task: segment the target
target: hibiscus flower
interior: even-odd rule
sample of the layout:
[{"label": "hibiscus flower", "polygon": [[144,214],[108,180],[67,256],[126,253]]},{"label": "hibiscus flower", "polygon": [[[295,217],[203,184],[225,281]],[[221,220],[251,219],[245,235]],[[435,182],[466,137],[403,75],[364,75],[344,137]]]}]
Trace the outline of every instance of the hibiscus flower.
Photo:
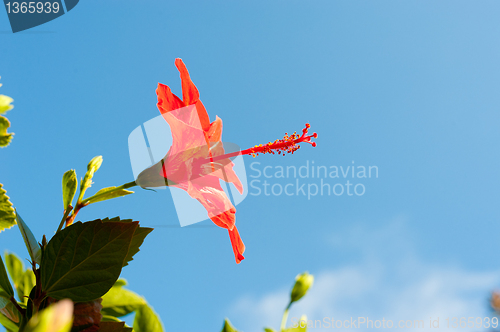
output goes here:
[{"label": "hibiscus flower", "polygon": [[211,123],[208,114],[200,99],[198,90],[192,81],[186,68],[181,59],[176,59],[175,64],[180,73],[182,85],[182,100],[170,91],[169,87],[160,83],[156,91],[158,98],[157,105],[161,113],[171,128],[173,143],[165,157],[158,163],[145,170],[138,176],[136,183],[143,188],[157,187],[166,185],[176,187],[184,190],[193,198],[199,201],[207,211],[209,218],[218,226],[228,230],[229,235],[236,262],[240,263],[244,258],[245,247],[235,225],[235,208],[221,187],[220,180],[233,184],[239,192],[243,194],[243,187],[233,168],[232,158],[239,155],[250,154],[254,156],[260,153],[292,153],[298,149],[301,142],[307,142],[315,146],[311,141],[311,137],[317,137],[316,133],[307,137],[308,123],[301,136],[295,134],[287,135],[281,140],[241,151],[226,154],[221,138],[222,134],[222,120],[218,117]]}]

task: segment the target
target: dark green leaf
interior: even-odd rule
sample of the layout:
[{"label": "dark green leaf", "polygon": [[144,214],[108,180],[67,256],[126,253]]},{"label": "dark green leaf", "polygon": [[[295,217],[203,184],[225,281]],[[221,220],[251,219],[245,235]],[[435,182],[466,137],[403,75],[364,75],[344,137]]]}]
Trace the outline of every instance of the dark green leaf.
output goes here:
[{"label": "dark green leaf", "polygon": [[115,222],[119,221],[124,222],[131,222],[134,220],[132,219],[120,219],[120,217],[116,216],[118,217],[110,218],[112,219],[108,218],[102,219],[103,222]]},{"label": "dark green leaf", "polygon": [[138,227],[134,233],[128,253],[124,262],[124,266],[127,266],[129,261],[133,260],[133,256],[138,252],[140,251],[139,247],[141,246],[144,240],[149,233],[153,231],[153,229],[151,228],[142,227]]},{"label": "dark green leaf", "polygon": [[135,293],[129,290],[124,288],[119,284],[115,283],[115,284],[102,298],[102,309],[101,313],[104,315],[108,315],[117,317],[121,317],[133,312],[143,305],[146,305],[146,301],[142,297]]},{"label": "dark green leaf", "polygon": [[8,278],[4,263],[0,255],[0,286],[3,291],[10,297],[14,296],[14,291],[12,287]]},{"label": "dark green leaf", "polygon": [[110,187],[104,188],[100,190],[94,195],[88,198],[83,201],[84,204],[90,204],[115,198],[125,196],[133,193],[135,192],[131,191],[117,187],[112,186],[114,187]]},{"label": "dark green leaf", "polygon": [[231,324],[229,320],[226,318],[224,322],[223,329],[222,327],[222,332],[238,332]]},{"label": "dark green leaf", "polygon": [[[153,228],[139,227],[135,231],[129,251],[125,260],[124,266],[127,266],[129,261],[133,260],[133,256],[140,251],[140,247],[144,241],[144,240],[149,233],[153,231]],[[124,219],[120,220],[119,216],[114,218],[110,219],[109,218],[103,219],[103,222],[114,222],[118,221],[127,222],[131,222],[133,219]]]},{"label": "dark green leaf", "polygon": [[276,331],[271,328],[264,328],[264,331],[267,332],[274,332]]},{"label": "dark green leaf", "polygon": [[78,222],[55,234],[46,246],[41,267],[41,275],[42,289],[51,297],[58,299],[69,298],[76,302],[84,302],[94,300],[105,294],[113,285],[119,276],[126,257],[135,231],[139,222],[108,222],[104,223],[100,220],[83,223]]},{"label": "dark green leaf", "polygon": [[0,232],[5,229],[10,228],[16,224],[15,210],[12,206],[12,204],[9,200],[9,198],[6,194],[6,191],[2,188],[2,184],[0,184]]},{"label": "dark green leaf", "polygon": [[68,209],[67,208],[72,202],[76,192],[78,184],[76,172],[75,170],[70,170],[66,172],[65,172],[63,176],[62,182],[63,202],[64,209]]},{"label": "dark green leaf", "polygon": [[4,147],[8,146],[13,137],[13,133],[8,133],[7,130],[10,126],[10,121],[6,118],[2,116],[0,116],[0,147]]},{"label": "dark green leaf", "polygon": [[16,219],[23,238],[26,246],[32,261],[40,265],[41,261],[41,249],[33,234],[16,210]]},{"label": "dark green leaf", "polygon": [[158,316],[150,306],[146,304],[140,307],[136,312],[133,325],[134,332],[164,332],[163,324]]}]

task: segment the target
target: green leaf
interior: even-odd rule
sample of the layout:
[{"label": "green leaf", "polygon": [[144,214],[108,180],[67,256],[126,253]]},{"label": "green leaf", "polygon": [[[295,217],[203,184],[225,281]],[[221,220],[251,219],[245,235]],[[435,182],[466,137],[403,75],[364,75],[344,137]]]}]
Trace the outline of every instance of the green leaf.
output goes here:
[{"label": "green leaf", "polygon": [[9,294],[2,289],[0,289],[0,312],[5,312],[7,315],[7,306],[11,306],[12,304],[11,299],[10,301],[11,297]]},{"label": "green leaf", "polygon": [[17,332],[19,329],[16,323],[15,323],[5,316],[6,315],[0,314],[0,324],[6,328],[7,330],[8,331]]},{"label": "green leaf", "polygon": [[[153,228],[142,227],[138,227],[135,232],[133,237],[129,251],[125,260],[124,266],[127,266],[129,261],[133,260],[133,256],[140,251],[140,247],[149,233],[153,231]],[[121,219],[118,217],[110,219],[106,218],[101,221],[106,222],[114,222],[118,221],[127,222],[131,222],[133,219]]]},{"label": "green leaf", "polygon": [[135,192],[131,191],[117,187],[112,186],[114,187],[110,187],[104,188],[100,190],[94,195],[88,198],[83,201],[84,204],[90,204],[115,198],[125,196],[133,193]]},{"label": "green leaf", "polygon": [[4,252],[6,253],[4,254],[5,260],[5,264],[11,278],[14,283],[14,285],[17,289],[17,286],[20,281],[21,280],[24,273],[25,267],[24,269],[24,264],[20,259],[18,256],[13,253]]},{"label": "green leaf", "polygon": [[6,292],[2,290],[0,290],[0,309],[2,309],[6,307],[10,302],[11,304],[10,298]]},{"label": "green leaf", "polygon": [[[10,122],[6,117],[0,116],[0,147],[4,147],[8,146],[14,134],[12,133],[8,133],[7,130],[10,126]],[[13,102],[13,99],[9,97],[4,95],[0,95],[0,114],[2,114],[8,111],[14,107],[10,104]]]},{"label": "green leaf", "polygon": [[2,188],[2,184],[0,184],[0,232],[5,229],[10,228],[16,224],[16,220],[15,211],[13,207],[11,201],[10,203],[9,198],[6,194],[6,191]]},{"label": "green leaf", "polygon": [[119,287],[126,286],[127,284],[126,280],[124,279],[118,279],[113,286],[114,287]]},{"label": "green leaf", "polygon": [[63,202],[64,209],[66,210],[71,203],[72,205],[72,202],[76,192],[78,184],[76,172],[75,170],[70,170],[66,172],[65,172],[63,176],[62,182]]},{"label": "green leaf", "polygon": [[20,301],[24,303],[25,304],[27,304],[28,298],[31,291],[36,284],[36,278],[32,270],[31,269],[27,269],[24,273],[22,279],[22,280],[17,290],[19,295]]},{"label": "green leaf", "polygon": [[229,320],[226,318],[224,322],[224,324],[221,332],[238,332],[231,324]]},{"label": "green leaf", "polygon": [[33,234],[16,210],[16,219],[23,238],[26,246],[32,261],[40,265],[41,261],[41,249]]},{"label": "green leaf", "polygon": [[129,290],[122,287],[121,283],[116,284],[101,298],[103,299],[101,304],[103,308],[102,307],[101,313],[104,315],[108,315],[117,317],[121,317],[133,312],[142,306],[147,304],[144,298],[133,292]]},{"label": "green leaf", "polygon": [[0,286],[3,291],[10,297],[14,296],[14,291],[8,278],[6,269],[2,259],[0,255]]},{"label": "green leaf", "polygon": [[26,304],[30,293],[36,282],[35,276],[32,270],[30,269],[25,270],[23,262],[13,253],[5,253],[5,263],[10,276],[14,284],[14,287],[17,291],[18,297],[20,301]]},{"label": "green leaf", "polygon": [[164,330],[163,325],[159,317],[150,306],[146,304],[140,307],[136,312],[133,325],[133,330],[136,332],[163,332]]},{"label": "green leaf", "polygon": [[87,171],[84,177],[81,181],[80,186],[80,192],[78,200],[78,202],[81,202],[85,193],[87,189],[91,187],[92,183],[92,179],[95,172],[99,169],[101,165],[103,160],[102,156],[95,156],[89,163],[87,167]]},{"label": "green leaf", "polygon": [[10,104],[13,102],[13,99],[10,97],[4,95],[0,95],[0,114],[2,114],[12,109],[13,107],[14,106]]},{"label": "green leaf", "polygon": [[31,318],[23,332],[68,332],[71,330],[73,318],[73,303],[69,300],[65,299],[50,306],[39,312],[39,314]]},{"label": "green leaf", "polygon": [[17,310],[12,302],[9,302],[4,308],[0,309],[0,315],[2,315],[12,322],[16,324],[18,324],[19,323],[21,318],[18,310]]},{"label": "green leaf", "polygon": [[8,133],[7,130],[10,126],[10,121],[6,118],[2,116],[0,116],[0,147],[5,147],[9,145],[12,138],[14,134],[12,133]]},{"label": "green leaf", "polygon": [[113,285],[119,276],[126,257],[135,231],[139,222],[103,222],[99,220],[84,223],[78,222],[55,234],[48,244],[44,252],[41,267],[41,278],[42,288],[48,296],[58,299],[69,298],[76,302],[84,302],[94,300],[104,295]]},{"label": "green leaf", "polygon": [[264,331],[267,332],[274,332],[276,331],[271,328],[264,328]]}]

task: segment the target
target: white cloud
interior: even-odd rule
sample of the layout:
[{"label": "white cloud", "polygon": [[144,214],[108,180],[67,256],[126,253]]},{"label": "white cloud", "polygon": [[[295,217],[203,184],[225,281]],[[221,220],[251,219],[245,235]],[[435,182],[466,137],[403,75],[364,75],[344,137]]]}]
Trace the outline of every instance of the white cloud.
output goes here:
[{"label": "white cloud", "polygon": [[[353,246],[357,243],[365,243],[362,248],[364,258],[356,264],[325,270],[315,275],[315,283],[308,295],[292,307],[289,318],[298,317],[305,313],[312,320],[321,320],[325,317],[344,320],[352,318],[367,317],[372,320],[392,320],[395,326],[401,320],[423,320],[425,329],[405,329],[405,331],[429,330],[430,316],[434,320],[439,317],[440,331],[446,326],[446,318],[458,317],[484,317],[489,314],[487,303],[489,293],[500,284],[500,271],[489,271],[485,272],[469,271],[454,265],[435,265],[419,259],[408,239],[403,221],[399,220],[390,224],[386,229],[374,232],[358,226],[343,236],[335,238],[332,243],[339,246]],[[244,331],[261,331],[265,325],[277,328],[284,308],[289,298],[290,285],[285,285],[280,289],[258,297],[246,296],[236,301],[229,311],[233,320],[238,322],[238,328]],[[331,328],[315,328],[309,330],[331,330]],[[459,331],[479,330],[466,328]]]}]

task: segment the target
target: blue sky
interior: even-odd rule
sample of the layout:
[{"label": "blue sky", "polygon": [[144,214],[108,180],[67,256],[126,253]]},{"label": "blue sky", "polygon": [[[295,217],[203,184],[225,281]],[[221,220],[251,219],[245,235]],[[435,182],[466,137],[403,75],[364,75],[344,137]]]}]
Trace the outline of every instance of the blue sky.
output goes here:
[{"label": "blue sky", "polygon": [[[95,176],[92,190],[133,181],[127,142],[129,134],[138,126],[158,115],[155,90],[158,82],[167,84],[180,95],[180,80],[173,59],[183,58],[212,120],[218,115],[224,122],[223,138],[244,148],[281,138],[285,132],[300,131],[307,121],[319,135],[316,149],[306,145],[294,155],[247,157],[246,162],[249,177],[251,162],[261,162],[257,167],[302,166],[309,162],[321,166],[378,166],[379,178],[350,180],[365,185],[365,195],[274,196],[250,195],[237,207],[237,225],[247,248],[245,261],[236,266],[226,231],[215,227],[179,227],[176,213],[169,193],[137,190],[137,194],[88,207],[78,215],[82,221],[119,215],[156,228],[132,263],[122,271],[132,289],[145,296],[164,320],[167,331],[219,331],[226,316],[242,331],[257,331],[266,324],[277,328],[295,275],[306,270],[318,276],[313,291],[290,315],[306,314],[314,320],[329,316],[356,317],[362,315],[400,319],[425,319],[429,316],[485,316],[489,291],[500,286],[498,259],[500,160],[498,153],[500,114],[500,42],[499,3],[494,1],[321,1],[183,2],[113,0],[80,2],[69,14],[25,32],[11,34],[6,12],[0,11],[0,60],[1,92],[14,98],[15,109],[8,113],[15,136],[13,143],[0,151],[0,179],[15,205],[37,237],[54,233],[62,214],[61,177],[66,170],[75,168],[82,177],[90,158],[103,154],[104,164]],[[27,257],[18,229],[1,232],[1,251],[7,249]],[[285,185],[297,179],[270,179],[269,183]],[[345,183],[347,179],[329,179],[328,184]],[[304,179],[305,183],[318,183],[318,179]]]}]

